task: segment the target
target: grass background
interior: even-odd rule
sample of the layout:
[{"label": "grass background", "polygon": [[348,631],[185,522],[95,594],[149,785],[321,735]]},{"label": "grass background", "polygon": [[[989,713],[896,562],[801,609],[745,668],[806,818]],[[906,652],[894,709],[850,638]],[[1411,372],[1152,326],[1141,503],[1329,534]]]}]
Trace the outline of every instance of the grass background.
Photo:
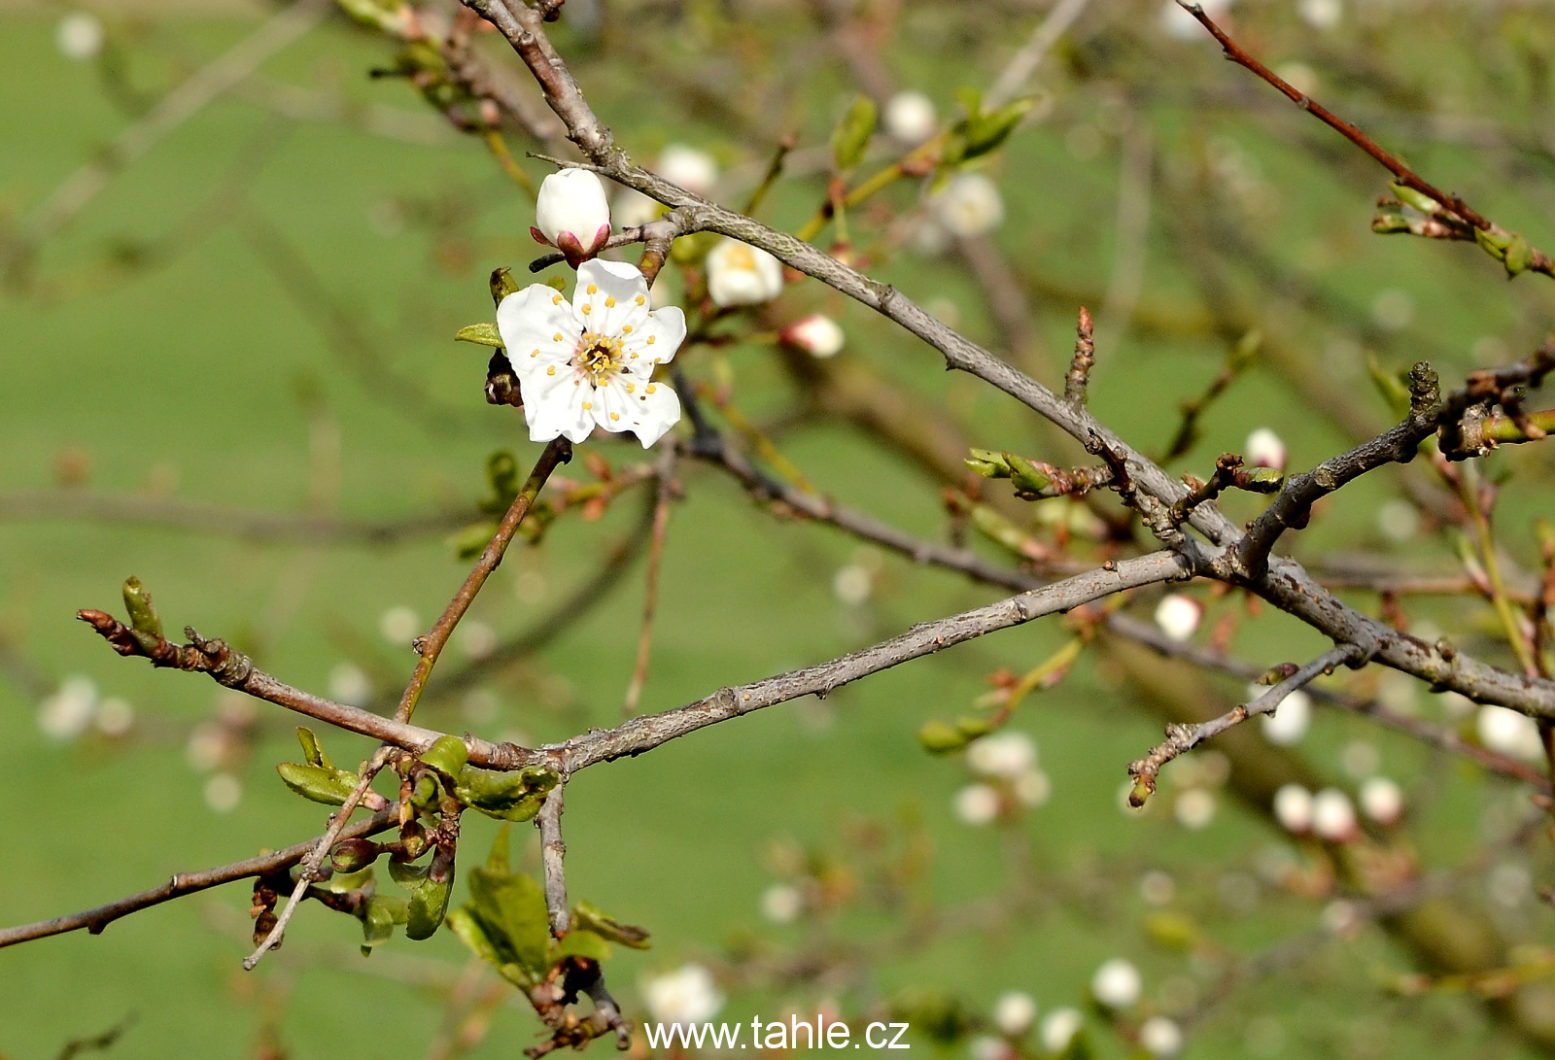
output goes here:
[{"label": "grass background", "polygon": [[[36,286],[0,295],[0,494],[50,488],[62,462],[88,465],[90,487],[284,510],[305,506],[317,453],[338,446],[338,512],[375,518],[471,504],[483,492],[482,461],[497,446],[533,458],[516,419],[480,403],[480,355],[448,341],[455,328],[489,314],[485,271],[529,259],[529,210],[474,141],[396,142],[335,123],[282,122],[240,95],[211,105],[120,176],[40,257]],[[50,680],[78,672],[136,705],[138,726],[130,744],[48,742],[23,685],[0,683],[10,829],[0,868],[0,921],[18,923],[96,904],[189,870],[316,834],[322,814],[286,793],[269,766],[292,753],[289,718],[267,718],[234,813],[209,810],[183,744],[222,698],[211,683],[116,659],[70,617],[78,607],[116,608],[119,580],[134,572],[153,589],[168,623],[230,637],[280,678],[316,689],[348,658],[391,687],[411,659],[377,632],[381,613],[401,605],[430,620],[463,575],[444,540],[384,549],[247,545],[194,534],[68,521],[7,520],[0,510],[0,625],[10,649]],[[1028,668],[1063,642],[1060,627],[1038,622],[837,692],[825,704],[791,703],[579,777],[567,800],[572,893],[655,931],[654,951],[620,956],[610,974],[627,997],[640,976],[759,934],[782,947],[799,933],[759,922],[764,852],[775,837],[848,848],[851,822],[919,820],[934,855],[927,891],[945,909],[998,888],[1010,868],[995,834],[957,824],[949,807],[963,771],[918,749],[917,726],[965,708],[994,667]],[[1450,371],[1487,334],[1518,350],[1546,325],[1536,277],[1506,290],[1473,251],[1369,236],[1365,201],[1382,183],[1295,115],[1251,121],[1233,109],[1196,113],[1180,105],[1181,80],[1233,79],[1210,49],[1162,44],[1164,60],[1095,82],[1087,95],[1073,54],[1051,76],[1058,117],[1023,130],[995,170],[1009,201],[1000,243],[1021,269],[1076,287],[1103,288],[1111,266],[1116,148],[1089,152],[1075,128],[1100,126],[1122,93],[1139,100],[1169,161],[1228,138],[1254,159],[1271,193],[1254,233],[1334,317],[1366,318],[1379,291],[1405,290],[1416,309],[1408,328],[1375,336],[1380,357],[1402,365],[1424,346]],[[1246,954],[1316,924],[1320,907],[1261,888],[1255,866],[1280,840],[1227,800],[1212,828],[1188,832],[1160,810],[1131,821],[1116,808],[1123,768],[1159,730],[1088,657],[1061,688],[1030,703],[1015,723],[1038,739],[1054,798],[1024,821],[1044,902],[1034,917],[876,964],[872,991],[932,987],[984,1012],[999,990],[1026,989],[1044,1009],[1078,1002],[1095,965],[1121,952],[1141,964],[1150,997],[1207,965],[1148,944],[1135,882],[1150,867],[1174,874],[1184,910],[1212,925],[1215,945]],[[447,936],[358,958],[354,922],[306,907],[279,958],[246,975],[246,888],[230,887],[134,915],[95,938],[78,933],[0,952],[0,1053],[36,1057],[135,1014],[117,1056],[250,1056],[268,1023],[293,1056],[420,1055],[438,1030],[444,987],[419,983],[429,962],[445,978],[465,957]],[[879,592],[863,608],[838,602],[831,574],[859,557],[855,544],[823,529],[775,522],[716,475],[693,471],[671,526],[647,709],[665,709],[720,687],[815,661],[991,595],[886,558]],[[1372,929],[1241,993],[1196,1030],[1188,1055],[1519,1055],[1459,998],[1392,999],[1380,987],[1409,964]],[[19,221],[127,122],[89,69],[57,55],[54,11],[6,13],[0,38],[0,212]],[[496,728],[547,740],[617,718],[637,633],[641,570],[537,658],[492,684]],[[1093,404],[1126,437],[1164,444],[1186,399],[1219,371],[1219,342],[1104,336]],[[745,33],[746,81],[716,52],[705,67],[737,103],[775,96],[814,143],[850,88],[802,18],[776,17]],[[1325,713],[1306,747],[1321,764],[1358,736],[1378,744],[1388,772],[1439,790],[1420,824],[1427,862],[1454,864],[1508,799],[1460,767]],[[929,537],[943,533],[937,486],[842,428],[815,427],[786,439],[785,451],[820,487]],[[634,152],[686,138],[759,163],[761,150],[727,140],[719,122],[643,85],[644,73],[561,29],[587,92]],[[637,516],[623,501],[598,525],[565,524],[538,549],[512,553],[472,614],[508,636],[546,612]],[[1024,448],[1034,435],[997,394],[941,372],[931,351],[803,284],[787,298],[840,314],[850,350],[972,416],[984,444]],[[1267,424],[1285,436],[1300,467],[1345,443],[1276,376],[1257,370],[1207,416],[1201,461]],[[363,78],[387,53],[373,38],[332,23],[265,66],[264,78],[414,110],[403,85]],[[916,7],[888,56],[897,75],[949,106],[954,85],[984,82],[1011,46],[984,28],[962,39]],[[372,363],[349,366],[255,254],[239,218],[258,214],[286,236],[365,336]],[[162,85],[252,30],[249,9],[226,17],[112,15],[111,27],[144,43],[133,81]],[[1402,97],[1436,76],[1430,105],[1470,112],[1490,92],[1473,55],[1453,59],[1445,14],[1391,54]],[[1539,233],[1546,200],[1521,196],[1472,155],[1419,143],[1415,161],[1508,225]],[[906,257],[879,270],[915,297],[949,297],[973,337],[997,342],[972,283],[940,262]],[[1373,512],[1393,486],[1368,480],[1313,531],[1310,549],[1376,543]],[[1145,300],[1174,307],[1196,297],[1179,269],[1168,221],[1157,215],[1147,256]],[[746,408],[781,408],[787,386],[757,346],[730,353]],[[1249,658],[1299,657],[1316,639],[1274,619],[1238,637]],[[1325,370],[1359,381],[1358,353],[1317,329],[1290,335]],[[514,1003],[474,1056],[510,1056],[532,1039],[533,1017]],[[770,216],[796,226],[816,197],[814,181],[781,190]],[[448,414],[431,423],[385,396],[384,373]],[[648,20],[662,64],[709,55]],[[1316,40],[1308,63],[1332,58],[1339,92],[1360,76],[1333,40]],[[737,991],[728,1011],[753,1014],[810,994]],[[1046,341],[1062,350],[1071,309],[1054,298],[1039,306]],[[873,938],[892,926],[861,912],[837,926],[843,937]],[[425,723],[458,727],[462,715],[446,700],[428,706]],[[1284,10],[1270,14],[1279,48],[1302,41]],[[1541,453],[1506,452],[1503,467],[1548,470]],[[1548,941],[1547,915],[1524,909],[1527,938]],[[1133,32],[1149,37],[1152,5],[1131,5]],[[336,757],[353,760],[367,744],[329,736]],[[1503,525],[1513,544],[1528,540],[1523,508]],[[594,444],[617,461],[629,448]]]}]

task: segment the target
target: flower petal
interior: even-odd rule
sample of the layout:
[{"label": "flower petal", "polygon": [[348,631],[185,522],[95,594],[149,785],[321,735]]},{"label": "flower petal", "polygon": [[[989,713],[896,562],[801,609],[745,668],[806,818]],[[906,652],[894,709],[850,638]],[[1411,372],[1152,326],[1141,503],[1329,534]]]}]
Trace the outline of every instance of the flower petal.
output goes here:
[{"label": "flower petal", "polygon": [[588,329],[604,335],[630,337],[642,328],[648,319],[648,286],[637,267],[626,263],[593,259],[580,266],[573,298],[573,309]]},{"label": "flower petal", "polygon": [[623,339],[624,366],[634,374],[644,378],[651,377],[653,365],[667,363],[673,359],[686,334],[685,315],[679,307],[671,306],[653,311],[640,329]]},{"label": "flower petal", "polygon": [[582,406],[592,403],[593,388],[582,383],[576,373],[559,370],[555,375],[537,374],[524,383],[524,410],[532,441],[547,441],[561,435],[578,444],[586,439],[594,427],[592,411]]},{"label": "flower petal", "polygon": [[681,403],[673,389],[663,383],[654,383],[638,389],[635,395],[639,418],[637,424],[631,428],[638,437],[644,449],[651,448],[681,417]]},{"label": "flower petal", "polygon": [[636,430],[641,419],[639,404],[631,394],[640,388],[618,374],[595,391],[592,411],[595,422],[604,430],[612,432]]},{"label": "flower petal", "polygon": [[546,285],[535,284],[506,296],[497,307],[497,326],[513,369],[523,382],[550,365],[568,363],[583,328],[572,308],[556,291]]}]

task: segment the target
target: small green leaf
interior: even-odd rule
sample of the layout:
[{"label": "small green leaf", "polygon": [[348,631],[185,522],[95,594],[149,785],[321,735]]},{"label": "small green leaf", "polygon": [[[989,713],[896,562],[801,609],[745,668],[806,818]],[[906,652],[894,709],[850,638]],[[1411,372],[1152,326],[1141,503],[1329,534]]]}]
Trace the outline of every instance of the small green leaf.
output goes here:
[{"label": "small green leaf", "polygon": [[862,158],[876,127],[877,119],[877,109],[873,100],[862,94],[854,99],[846,113],[833,132],[831,142],[837,170],[847,170],[853,168]]},{"label": "small green leaf", "polygon": [[545,797],[558,781],[557,773],[540,767],[530,767],[520,770],[504,772],[492,771],[467,766],[459,772],[454,784],[454,796],[464,804],[497,819],[520,822],[533,818],[539,811]]},{"label": "small green leaf", "polygon": [[468,748],[463,739],[452,735],[445,735],[436,740],[428,749],[419,756],[423,764],[447,776],[454,777],[464,768],[468,760]]},{"label": "small green leaf", "polygon": [[283,781],[295,792],[312,801],[328,804],[341,805],[350,797],[359,780],[357,774],[345,770],[333,769],[311,764],[291,763],[279,763],[276,768]]},{"label": "small green leaf", "polygon": [[510,269],[506,267],[501,267],[490,273],[489,286],[494,305],[499,305],[506,296],[516,292],[520,289],[518,283],[513,279]]},{"label": "small green leaf", "polygon": [[454,878],[454,859],[451,851],[445,854],[441,847],[433,858],[424,879],[411,887],[407,910],[406,935],[410,940],[423,940],[432,936],[445,920]]},{"label": "small green leaf", "polygon": [[300,725],[296,730],[296,734],[304,754],[305,761],[309,764],[329,769],[333,769],[333,764],[323,749],[320,741],[312,730]]},{"label": "small green leaf", "polygon": [[461,327],[455,335],[456,341],[463,341],[494,348],[502,348],[504,344],[495,324],[488,322],[481,322]]},{"label": "small green leaf", "polygon": [[136,576],[131,576],[123,582],[122,593],[132,631],[137,641],[150,652],[164,639],[162,623],[153,603],[151,595]]},{"label": "small green leaf", "polygon": [[581,928],[590,931],[607,940],[635,949],[648,949],[651,945],[649,932],[644,928],[623,923],[585,902],[580,902],[573,911],[575,923]]},{"label": "small green leaf", "polygon": [[1395,182],[1391,184],[1391,189],[1400,202],[1428,216],[1433,215],[1442,209],[1441,204],[1427,195],[1403,184]]},{"label": "small green leaf", "polygon": [[539,883],[527,876],[481,866],[470,873],[470,902],[466,907],[474,917],[498,958],[500,964],[515,964],[535,980],[542,978],[549,969],[550,934],[544,895]]},{"label": "small green leaf", "polygon": [[372,949],[391,938],[395,924],[405,922],[407,914],[407,903],[402,899],[374,894],[362,906],[360,915],[363,926],[364,941],[360,949],[364,956],[370,956]]},{"label": "small green leaf", "polygon": [[1508,244],[1503,263],[1508,275],[1513,276],[1525,271],[1529,268],[1532,258],[1532,248],[1526,239],[1520,235],[1513,235]]},{"label": "small green leaf", "polygon": [[970,115],[965,126],[965,148],[962,156],[965,161],[990,153],[999,148],[1030,111],[1034,101],[1030,99],[1020,99],[991,111]]},{"label": "small green leaf", "polygon": [[551,958],[553,963],[568,956],[586,957],[599,963],[607,960],[610,954],[610,948],[606,939],[591,931],[576,929],[569,932],[553,946]]},{"label": "small green leaf", "polygon": [[925,749],[933,753],[940,754],[956,751],[965,747],[969,738],[954,726],[939,720],[931,720],[923,725],[918,732],[918,740]]}]

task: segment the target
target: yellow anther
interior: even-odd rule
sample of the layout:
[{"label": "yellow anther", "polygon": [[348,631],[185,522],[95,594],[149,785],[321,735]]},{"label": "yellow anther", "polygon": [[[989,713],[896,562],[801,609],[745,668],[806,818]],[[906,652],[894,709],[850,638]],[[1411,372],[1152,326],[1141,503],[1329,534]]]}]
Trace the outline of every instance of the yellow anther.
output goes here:
[{"label": "yellow anther", "polygon": [[620,414],[616,413],[611,413],[610,417],[612,421],[620,421]]},{"label": "yellow anther", "polygon": [[640,306],[644,305],[646,300],[644,295],[638,295],[633,299],[636,305]]},{"label": "yellow anther", "polygon": [[560,305],[563,301],[563,297],[559,294],[555,294],[553,297],[553,304]]},{"label": "yellow anther", "polygon": [[591,411],[593,406],[591,402],[586,401],[582,403],[582,409],[586,411]]},{"label": "yellow anther", "polygon": [[540,351],[538,348],[531,351],[531,357],[536,358],[540,355]]},{"label": "yellow anther", "polygon": [[592,296],[598,293],[598,287],[594,284],[589,284],[586,289],[588,295]]},{"label": "yellow anther", "polygon": [[613,308],[616,304],[616,300],[612,297],[607,297],[605,301],[606,308]]},{"label": "yellow anther", "polygon": [[649,336],[646,341],[646,345],[653,345],[656,340],[656,336]]},{"label": "yellow anther", "polygon": [[630,394],[635,392],[635,384],[627,383],[625,387],[626,392]]},{"label": "yellow anther", "polygon": [[563,341],[563,335],[559,332],[553,334],[553,342],[559,342]]},{"label": "yellow anther", "polygon": [[649,384],[646,388],[646,393],[651,394],[655,393],[657,389],[657,384]]},{"label": "yellow anther", "polygon": [[590,314],[592,311],[592,304],[586,304],[581,307],[581,312],[586,315]]},{"label": "yellow anther", "polygon": [[547,375],[555,377],[556,373],[556,366],[552,365],[547,368]]},{"label": "yellow anther", "polygon": [[622,329],[622,334],[627,335],[632,333],[634,329],[632,325],[624,325]]}]

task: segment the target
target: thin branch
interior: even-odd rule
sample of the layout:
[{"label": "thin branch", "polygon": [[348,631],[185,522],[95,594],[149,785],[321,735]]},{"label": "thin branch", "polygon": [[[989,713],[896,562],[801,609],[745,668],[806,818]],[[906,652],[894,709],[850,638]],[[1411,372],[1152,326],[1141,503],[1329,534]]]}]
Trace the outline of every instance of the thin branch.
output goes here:
[{"label": "thin branch", "polygon": [[[0,929],[0,948],[38,939],[84,929],[91,934],[99,934],[111,923],[131,913],[200,891],[246,878],[271,875],[296,863],[314,849],[317,840],[312,839],[268,854],[195,872],[175,874],[162,885],[82,912],[12,928]],[[397,822],[398,808],[397,803],[349,826],[341,833],[344,838],[366,837],[386,830]]]},{"label": "thin branch", "polygon": [[551,933],[557,940],[566,935],[571,927],[564,864],[566,848],[561,829],[561,821],[564,810],[565,781],[556,785],[548,794],[536,819],[536,825],[540,833],[541,853],[545,896]]},{"label": "thin branch", "polygon": [[609,730],[595,730],[530,753],[516,748],[509,769],[542,761],[553,766],[560,760],[569,774],[603,762],[638,755],[694,731],[771,706],[812,694],[822,699],[835,689],[875,673],[985,635],[1079,606],[1124,590],[1188,576],[1192,570],[1189,562],[1175,552],[1161,551],[1100,568],[984,606],[918,625],[898,636],[824,662],[743,685],[727,687],[674,710],[637,717]]},{"label": "thin branch", "polygon": [[1135,783],[1128,802],[1135,807],[1143,806],[1156,789],[1159,770],[1167,763],[1206,740],[1254,716],[1273,713],[1289,695],[1342,664],[1356,665],[1364,660],[1367,652],[1354,645],[1339,645],[1294,671],[1257,698],[1209,721],[1196,724],[1172,724],[1166,728],[1166,740],[1154,748],[1144,757],[1132,763],[1128,770]]},{"label": "thin branch", "polygon": [[659,595],[660,574],[670,512],[676,488],[674,473],[677,451],[675,447],[667,446],[659,464],[657,488],[650,535],[650,546],[644,595],[643,612],[634,666],[624,699],[624,714],[630,715],[636,712],[647,677],[652,651],[654,625]]}]

